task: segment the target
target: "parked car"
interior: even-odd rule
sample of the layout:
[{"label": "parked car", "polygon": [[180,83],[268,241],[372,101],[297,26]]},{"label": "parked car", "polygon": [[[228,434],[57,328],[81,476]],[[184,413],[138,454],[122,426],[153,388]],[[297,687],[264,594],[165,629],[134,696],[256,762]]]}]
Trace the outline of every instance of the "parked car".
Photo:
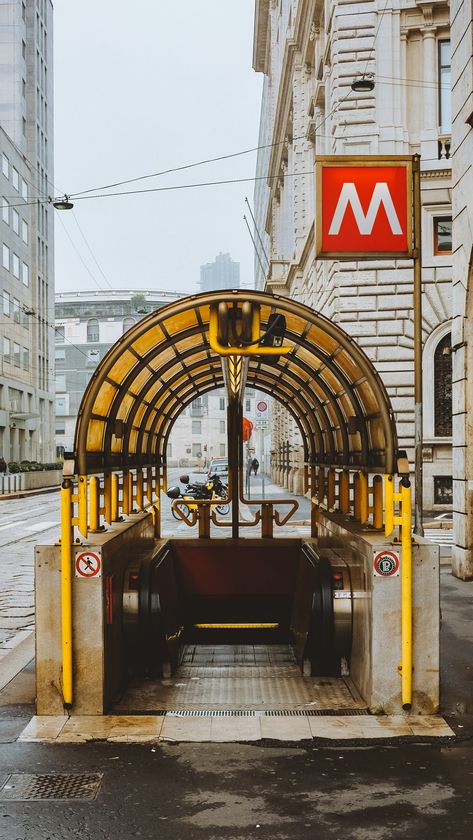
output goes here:
[{"label": "parked car", "polygon": [[212,459],[209,465],[208,476],[217,475],[223,483],[228,483],[228,459]]}]

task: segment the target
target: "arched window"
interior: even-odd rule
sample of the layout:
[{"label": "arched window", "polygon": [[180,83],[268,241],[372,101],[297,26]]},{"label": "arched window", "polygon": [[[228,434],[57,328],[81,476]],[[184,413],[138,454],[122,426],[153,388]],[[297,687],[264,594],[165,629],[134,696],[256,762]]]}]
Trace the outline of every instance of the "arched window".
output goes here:
[{"label": "arched window", "polygon": [[132,317],[125,317],[123,321],[123,333],[127,332],[135,323],[135,319]]},{"label": "arched window", "polygon": [[447,333],[438,343],[434,355],[434,435],[437,437],[451,437],[452,433],[452,367],[451,344],[451,333]]},{"label": "arched window", "polygon": [[89,319],[87,323],[87,342],[99,342],[99,323],[97,319]]}]

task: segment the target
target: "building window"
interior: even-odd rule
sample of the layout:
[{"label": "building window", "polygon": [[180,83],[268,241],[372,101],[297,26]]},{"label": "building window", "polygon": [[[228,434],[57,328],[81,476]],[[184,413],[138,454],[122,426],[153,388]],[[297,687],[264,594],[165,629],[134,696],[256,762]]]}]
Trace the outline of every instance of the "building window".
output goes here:
[{"label": "building window", "polygon": [[100,354],[99,350],[91,349],[93,350],[87,350],[86,364],[88,367],[97,365],[100,360]]},{"label": "building window", "polygon": [[19,174],[17,170],[13,167],[12,168],[12,182],[13,188],[17,191],[19,191]]},{"label": "building window", "polygon": [[172,456],[172,444],[170,443],[168,443],[166,452],[167,458],[171,458]]},{"label": "building window", "polygon": [[97,319],[89,319],[87,326],[87,342],[99,342],[99,323]]},{"label": "building window", "polygon": [[451,134],[451,45],[449,40],[441,40],[439,43],[438,64],[439,68],[438,72],[439,92],[439,122],[441,134]]},{"label": "building window", "polygon": [[436,256],[452,254],[452,216],[435,217],[433,221],[434,240],[433,247],[433,252]]},{"label": "building window", "polygon": [[123,319],[123,333],[127,332],[135,323],[135,319],[131,317],[128,317]]},{"label": "building window", "polygon": [[26,43],[23,39],[22,41],[22,56],[25,61],[26,59]]},{"label": "building window", "polygon": [[19,324],[20,322],[20,303],[18,299],[14,298],[13,299],[13,318],[14,322]]},{"label": "building window", "polygon": [[441,339],[437,345],[434,356],[434,435],[437,437],[451,437],[452,433],[452,368],[451,345],[451,334],[449,333]]},{"label": "building window", "polygon": [[220,451],[219,453],[221,457],[225,457],[226,455],[226,445],[225,443],[221,443],[219,446]]},{"label": "building window", "polygon": [[65,348],[56,348],[55,351],[55,356],[56,366],[61,367],[63,367],[65,362]]},{"label": "building window", "polygon": [[5,269],[9,270],[10,268],[10,251],[9,247],[5,244],[3,244],[2,253],[2,264]]},{"label": "building window", "polygon": [[202,447],[200,443],[193,443],[192,446],[192,456],[198,458],[202,457]]},{"label": "building window", "polygon": [[60,325],[55,327],[55,338],[56,342],[60,342],[64,341],[65,337],[65,327],[64,325]]},{"label": "building window", "polygon": [[25,244],[28,244],[29,239],[28,230],[28,225],[26,221],[22,219],[21,226],[21,233],[22,239]]},{"label": "building window", "polygon": [[65,421],[66,420],[62,421],[58,419],[56,420],[55,433],[57,435],[64,435],[65,433]]},{"label": "building window", "polygon": [[197,434],[201,435],[201,421],[197,420],[192,420],[192,434]]},{"label": "building window", "polygon": [[7,199],[3,197],[2,200],[2,217],[3,221],[7,224],[9,224],[9,205]]},{"label": "building window", "polygon": [[21,362],[20,355],[20,347],[19,343],[13,342],[13,363],[15,367],[20,367]]},{"label": "building window", "polygon": [[12,272],[14,276],[18,279],[20,278],[20,262],[19,258],[17,254],[13,253],[12,256]]},{"label": "building window", "polygon": [[56,373],[55,384],[55,389],[57,393],[61,393],[65,392],[66,388],[66,376],[67,375],[63,374]]},{"label": "building window", "polygon": [[29,286],[29,268],[27,264],[23,262],[22,265],[22,280],[23,284],[27,287]]},{"label": "building window", "polygon": [[11,364],[11,346],[10,341],[8,338],[4,337],[3,342],[3,352],[4,362]]},{"label": "building window", "polygon": [[12,209],[12,227],[15,233],[19,235],[19,216],[18,212],[14,209]]},{"label": "building window", "polygon": [[11,309],[11,301],[9,293],[5,290],[3,292],[3,314],[8,317],[10,317]]},{"label": "building window", "polygon": [[434,476],[434,504],[445,505],[451,505],[453,502],[453,484],[451,476]]},{"label": "building window", "polygon": [[224,398],[220,398],[219,401],[219,409],[220,411],[224,411],[225,409],[225,400]]},{"label": "building window", "polygon": [[59,396],[61,397],[56,396],[56,415],[63,416],[67,415],[67,409],[68,409],[66,396]]},{"label": "building window", "polygon": [[28,371],[29,369],[30,364],[29,357],[29,349],[25,347],[23,347],[23,369]]},{"label": "building window", "polygon": [[4,154],[2,154],[2,172],[4,176],[8,179],[9,177],[9,161],[8,157]]},{"label": "building window", "polygon": [[220,434],[225,434],[226,429],[225,428],[225,422],[226,421],[222,420],[220,422]]},{"label": "building window", "polygon": [[28,188],[27,183],[22,177],[21,182],[21,195],[23,199],[27,200],[28,198]]}]

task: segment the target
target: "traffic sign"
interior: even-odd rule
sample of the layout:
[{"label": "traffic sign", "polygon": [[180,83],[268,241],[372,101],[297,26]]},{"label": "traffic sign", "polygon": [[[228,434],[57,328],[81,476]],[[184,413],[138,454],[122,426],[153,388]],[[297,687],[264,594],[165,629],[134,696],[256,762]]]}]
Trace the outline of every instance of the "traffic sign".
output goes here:
[{"label": "traffic sign", "polygon": [[373,563],[374,575],[384,577],[399,576],[400,562],[399,552],[388,550],[383,550],[379,551],[373,550]]},{"label": "traffic sign", "polygon": [[317,174],[316,249],[318,258],[340,259],[384,257],[388,256],[409,257],[413,256],[412,179],[412,157],[404,156],[321,156],[316,159]]},{"label": "traffic sign", "polygon": [[256,407],[258,412],[262,413],[267,411],[268,410],[268,406],[267,402],[263,401],[259,401]]},{"label": "traffic sign", "polygon": [[101,577],[101,558],[97,553],[90,551],[85,551],[78,554],[75,561],[75,576],[81,578],[86,578]]}]

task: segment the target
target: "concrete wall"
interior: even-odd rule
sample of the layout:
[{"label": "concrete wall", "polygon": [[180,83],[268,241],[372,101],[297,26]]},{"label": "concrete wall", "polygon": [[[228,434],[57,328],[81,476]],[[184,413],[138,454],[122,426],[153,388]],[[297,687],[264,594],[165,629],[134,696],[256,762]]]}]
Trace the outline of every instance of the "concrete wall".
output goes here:
[{"label": "concrete wall", "polygon": [[[354,593],[353,606],[353,642],[349,670],[351,679],[371,710],[399,713],[402,706],[401,695],[401,679],[397,667],[401,660],[401,577],[378,577],[373,574],[373,553],[383,548],[400,552],[400,546],[385,538],[381,532],[369,532],[335,514],[327,514],[320,511],[319,550],[322,554],[324,547],[336,552],[350,566]],[[439,548],[422,539],[413,549],[413,714],[433,714],[439,710],[439,638],[440,624],[439,589]]]},{"label": "concrete wall", "polygon": [[0,475],[0,494],[4,494],[56,486],[60,485],[62,481],[62,470],[46,470],[32,472]]},{"label": "concrete wall", "polygon": [[[102,573],[100,577],[86,578],[73,576],[73,660],[74,666],[73,687],[74,699],[73,714],[103,715],[109,709],[113,698],[123,686],[125,677],[125,663],[122,626],[122,594],[124,570],[132,554],[138,553],[152,546],[155,541],[151,514],[137,514],[125,522],[114,524],[113,530],[91,536],[89,540],[73,548],[75,557],[88,548],[101,557]],[[60,546],[36,546],[35,553],[36,632],[36,683],[37,713],[41,715],[59,715],[63,713],[62,691]],[[111,604],[107,600],[107,586],[113,586]]]}]

